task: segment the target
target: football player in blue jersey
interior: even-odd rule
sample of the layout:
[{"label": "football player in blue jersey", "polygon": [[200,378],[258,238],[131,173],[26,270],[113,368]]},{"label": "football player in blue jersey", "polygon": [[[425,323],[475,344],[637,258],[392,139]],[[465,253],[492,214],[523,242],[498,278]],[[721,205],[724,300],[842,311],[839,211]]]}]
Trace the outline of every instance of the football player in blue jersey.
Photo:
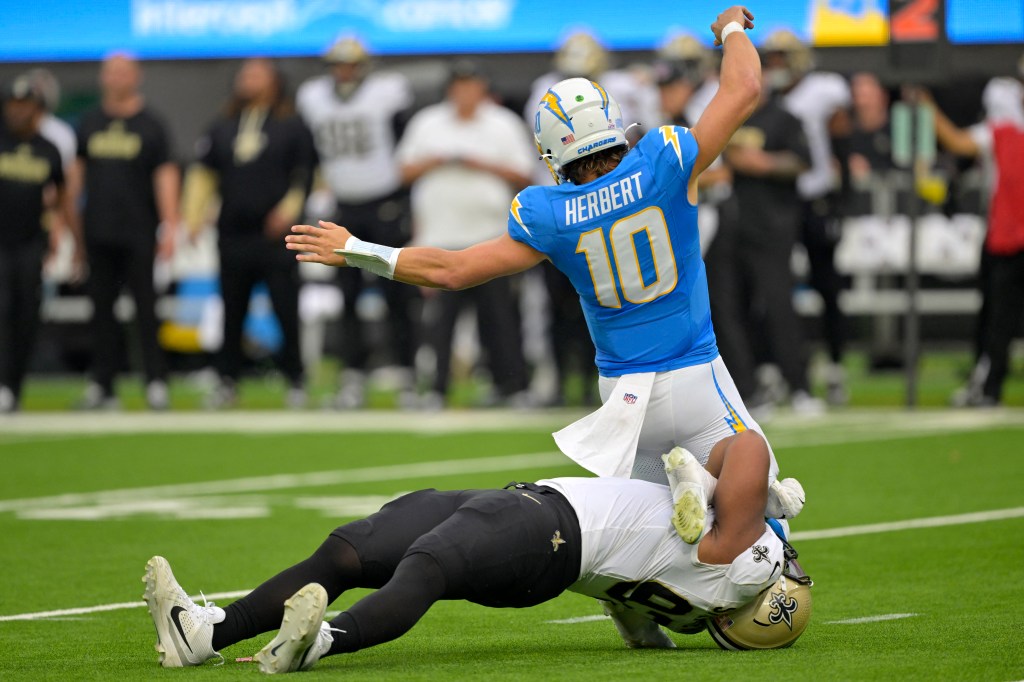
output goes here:
[{"label": "football player in blue jersey", "polygon": [[[761,87],[759,55],[744,31],[753,28],[753,16],[745,7],[735,6],[720,14],[712,26],[716,45],[723,45],[720,89],[692,129],[669,125],[650,131],[630,150],[619,106],[599,83],[576,77],[556,83],[542,98],[535,117],[535,141],[558,184],[528,187],[517,195],[510,206],[507,235],[458,251],[419,247],[395,249],[359,240],[344,227],[321,221],[320,226],[295,226],[286,243],[300,261],[364,268],[387,277],[421,286],[458,290],[531,268],[546,258],[567,275],[577,290],[596,348],[603,408],[555,435],[561,450],[595,473],[667,482],[660,455],[679,445],[705,463],[714,444],[733,433],[760,429],[748,413],[716,348],[697,224],[697,180],[756,107]],[[797,484],[777,482],[778,466],[771,456],[768,516],[791,517],[803,506],[803,492]],[[704,518],[700,505],[689,505],[697,516],[696,525]]]}]

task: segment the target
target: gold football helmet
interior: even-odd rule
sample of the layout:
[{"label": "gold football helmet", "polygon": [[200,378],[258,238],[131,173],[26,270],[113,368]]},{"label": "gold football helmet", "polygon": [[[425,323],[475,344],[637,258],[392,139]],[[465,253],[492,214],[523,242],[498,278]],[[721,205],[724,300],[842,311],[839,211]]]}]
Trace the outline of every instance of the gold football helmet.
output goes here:
[{"label": "gold football helmet", "polygon": [[680,31],[670,34],[658,49],[658,57],[663,60],[671,62],[697,62],[706,67],[710,62],[711,52],[693,35]]},{"label": "gold football helmet", "polygon": [[349,35],[341,37],[330,46],[323,57],[324,61],[330,64],[358,64],[362,65],[368,63],[370,56],[366,47],[359,38]]},{"label": "gold football helmet", "polygon": [[715,642],[721,647],[728,650],[773,649],[788,647],[799,638],[809,624],[812,608],[811,587],[813,583],[796,561],[796,552],[789,543],[785,543],[786,566],[781,577],[777,581],[748,604],[732,612],[708,619],[708,630]]},{"label": "gold football helmet", "polygon": [[569,35],[560,46],[554,57],[554,65],[557,71],[566,78],[571,77],[597,78],[609,68],[609,57],[606,50],[593,35],[585,31],[581,31]]},{"label": "gold football helmet", "polygon": [[761,53],[781,53],[785,56],[788,69],[796,79],[813,69],[813,56],[810,48],[791,31],[780,29],[769,34],[764,41],[760,48]]}]

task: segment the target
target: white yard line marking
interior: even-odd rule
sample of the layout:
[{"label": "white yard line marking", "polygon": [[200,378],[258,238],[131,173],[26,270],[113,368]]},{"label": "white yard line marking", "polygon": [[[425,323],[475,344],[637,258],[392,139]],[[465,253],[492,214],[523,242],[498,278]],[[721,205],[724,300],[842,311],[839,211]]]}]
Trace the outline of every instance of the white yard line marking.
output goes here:
[{"label": "white yard line marking", "polygon": [[[138,608],[147,606],[144,601],[132,601],[87,607],[83,607],[0,616],[0,622],[36,620],[50,618],[57,618],[94,613]],[[248,594],[248,590],[213,593],[205,595],[208,600],[240,598]],[[196,594],[192,599],[198,601],[203,598]]]},{"label": "white yard line marking", "polygon": [[602,615],[590,615],[586,616],[576,617],[571,618],[545,621],[546,624],[573,624],[600,621],[611,620],[610,616]]},{"label": "white yard line marking", "polygon": [[[24,441],[18,437],[35,435],[55,439],[64,434],[210,433],[214,432],[256,434],[297,432],[302,433],[364,432],[435,434],[533,428],[559,428],[587,414],[577,409],[550,409],[531,411],[497,410],[454,410],[437,413],[402,413],[399,417],[392,411],[372,410],[327,415],[312,411],[298,413],[286,411],[176,412],[165,414],[139,413],[21,413],[0,417],[0,444]],[[1024,410],[1017,408],[983,410],[924,409],[910,412],[900,409],[852,408],[811,420],[784,413],[763,424],[773,440],[780,435],[843,431],[924,433],[1002,427],[1024,427]]]},{"label": "white yard line marking", "polygon": [[858,624],[880,622],[915,617],[921,614],[911,613],[899,613],[895,614],[887,614],[829,621],[827,621],[823,624]]},{"label": "white yard line marking", "polygon": [[0,512],[79,505],[102,502],[231,493],[255,492],[356,483],[379,482],[450,475],[487,473],[561,465],[575,466],[569,459],[557,452],[538,453],[389,465],[354,469],[345,469],[297,474],[285,474],[171,485],[65,494],[45,497],[0,500]]},{"label": "white yard line marking", "polygon": [[1024,507],[1007,509],[915,519],[894,522],[870,524],[827,529],[794,532],[791,539],[795,542],[822,539],[827,539],[924,528],[932,528],[1019,518],[1024,517]]},{"label": "white yard line marking", "polygon": [[[793,534],[794,541],[848,536],[917,528],[928,528],[1024,517],[1024,507],[1018,508],[952,516],[936,517],[898,522],[887,524],[878,524],[811,531]],[[58,610],[0,616],[0,622],[9,621],[34,620],[53,617],[70,616],[140,607],[145,605],[143,601]],[[237,598],[248,594],[248,590],[206,594],[207,599]],[[547,621],[553,623],[583,622],[607,618],[604,616],[587,616],[561,621]],[[900,617],[907,617],[918,614],[894,614]],[[884,616],[880,618],[890,619],[894,616]]]}]

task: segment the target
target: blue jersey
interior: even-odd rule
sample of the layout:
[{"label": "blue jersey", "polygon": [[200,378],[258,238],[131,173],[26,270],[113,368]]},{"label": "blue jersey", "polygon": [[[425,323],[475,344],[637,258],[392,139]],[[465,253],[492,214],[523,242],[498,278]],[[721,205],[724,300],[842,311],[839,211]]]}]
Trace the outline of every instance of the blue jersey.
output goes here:
[{"label": "blue jersey", "polygon": [[545,254],[559,270],[568,276],[577,291],[597,353],[596,362],[601,375],[611,377],[637,372],[664,371],[710,362],[718,355],[711,319],[705,270],[700,253],[696,206],[688,201],[687,190],[699,146],[687,128],[665,126],[647,133],[614,170],[580,187],[572,184],[528,187],[513,200],[508,223],[509,236]]}]

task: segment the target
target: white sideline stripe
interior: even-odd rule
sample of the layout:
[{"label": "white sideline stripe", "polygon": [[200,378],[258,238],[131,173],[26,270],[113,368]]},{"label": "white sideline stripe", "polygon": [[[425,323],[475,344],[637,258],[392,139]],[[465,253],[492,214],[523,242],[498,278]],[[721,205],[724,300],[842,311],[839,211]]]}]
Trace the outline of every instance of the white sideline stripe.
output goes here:
[{"label": "white sideline stripe", "polygon": [[913,613],[899,613],[895,614],[886,614],[847,619],[828,621],[824,624],[858,624],[880,622],[915,617],[921,614]]},{"label": "white sideline stripe", "polygon": [[545,624],[573,624],[591,622],[608,620],[612,619],[608,616],[604,615],[589,615],[587,616],[575,617],[571,618],[545,621]]},{"label": "white sideline stripe", "polygon": [[811,540],[837,538],[858,535],[864,535],[913,529],[932,528],[1010,519],[1024,517],[1024,506],[1008,509],[915,519],[893,522],[844,527],[829,529],[793,532],[791,539],[795,542]]},{"label": "white sideline stripe", "polygon": [[[916,528],[927,528],[1015,518],[1024,516],[1024,507],[952,516],[937,517],[884,524],[877,524],[811,531],[793,534],[793,541],[866,534]],[[58,616],[76,615],[133,608],[146,605],[141,601],[96,606],[1,616],[0,622],[27,620],[34,620]],[[207,599],[239,598],[248,594],[248,590],[206,594]],[[546,621],[550,623],[571,623],[602,619],[607,616],[587,616],[557,621]],[[910,617],[905,614],[896,614],[902,617]]]},{"label": "white sideline stripe", "polygon": [[[140,601],[125,602],[85,607],[0,616],[0,622],[36,620],[49,618],[70,616],[145,607],[147,603]],[[204,596],[208,599],[230,599],[243,597],[248,594],[250,590],[213,593]],[[203,596],[197,595],[192,597],[194,601],[199,601]]]},{"label": "white sideline stripe", "polygon": [[[470,410],[451,410],[438,413],[397,413],[381,410],[366,410],[326,415],[322,412],[262,411],[236,411],[211,413],[180,411],[164,414],[142,413],[21,413],[0,416],[0,444],[23,442],[28,435],[57,440],[63,435],[91,435],[100,436],[147,433],[340,433],[359,432],[439,434],[527,428],[560,428],[586,415],[586,411],[572,408],[527,411],[507,409]],[[855,431],[873,435],[881,431],[923,434],[1005,427],[1024,428],[1024,410],[1017,408],[998,408],[990,410],[951,409],[923,409],[910,412],[900,409],[851,408],[813,420],[784,412],[763,423],[774,443],[781,433],[803,435],[813,432]]]},{"label": "white sideline stripe", "polygon": [[17,499],[0,501],[0,512],[57,506],[71,506],[97,502],[131,499],[250,492],[302,488],[354,483],[379,482],[449,475],[499,472],[514,469],[562,465],[575,466],[573,462],[559,452],[537,453],[400,464],[354,469],[345,469],[297,474],[284,474],[192,483],[67,494],[46,497]]}]

